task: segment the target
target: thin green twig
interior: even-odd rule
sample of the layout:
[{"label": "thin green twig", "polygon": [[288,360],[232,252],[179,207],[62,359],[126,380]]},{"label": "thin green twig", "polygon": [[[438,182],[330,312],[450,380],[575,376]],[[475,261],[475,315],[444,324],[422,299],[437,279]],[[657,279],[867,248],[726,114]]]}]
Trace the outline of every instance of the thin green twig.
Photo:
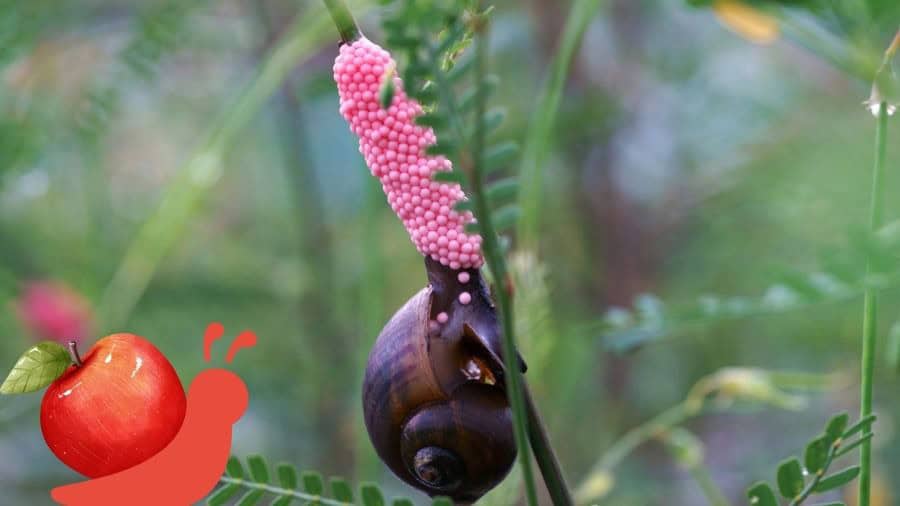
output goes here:
[{"label": "thin green twig", "polygon": [[729,506],[730,504],[722,490],[715,482],[706,466],[701,462],[689,469],[689,473],[698,485],[706,498],[708,503],[712,506]]},{"label": "thin green twig", "polygon": [[859,429],[866,430],[876,418],[872,415],[862,419],[853,426],[845,431],[840,438],[835,441],[830,447],[825,461],[820,470],[815,473],[813,477],[806,485],[800,493],[790,502],[789,506],[799,506],[814,493],[817,487],[828,471],[833,461],[871,439],[871,434],[865,435],[845,447],[843,444],[847,439],[855,434]]},{"label": "thin green twig", "polygon": [[[877,335],[878,291],[870,289],[865,292],[864,301],[862,355],[861,362],[861,387],[860,418],[865,419],[874,413],[872,405],[874,370]],[[881,227],[883,219],[887,121],[888,117],[886,101],[879,105],[877,121],[870,216],[870,225],[873,232]],[[871,482],[871,440],[867,439],[861,444],[860,452],[859,506],[869,506]],[[863,436],[871,435],[871,425],[865,425],[863,429]],[[867,260],[867,273],[873,270],[872,260],[870,256]]]}]

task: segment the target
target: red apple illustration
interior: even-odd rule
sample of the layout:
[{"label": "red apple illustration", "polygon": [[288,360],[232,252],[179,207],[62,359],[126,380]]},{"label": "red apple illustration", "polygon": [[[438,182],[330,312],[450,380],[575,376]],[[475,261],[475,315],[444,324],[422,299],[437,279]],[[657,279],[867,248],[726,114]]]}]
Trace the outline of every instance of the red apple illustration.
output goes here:
[{"label": "red apple illustration", "polygon": [[0,389],[0,393],[24,393],[37,390],[49,384],[41,405],[40,422],[44,438],[51,451],[64,463],[76,471],[90,478],[100,477],[130,468],[160,452],[177,434],[185,418],[186,398],[183,387],[173,367],[163,354],[147,340],[132,334],[121,333],[102,338],[81,358],[72,340],[68,349],[54,342],[39,343],[22,356]]}]

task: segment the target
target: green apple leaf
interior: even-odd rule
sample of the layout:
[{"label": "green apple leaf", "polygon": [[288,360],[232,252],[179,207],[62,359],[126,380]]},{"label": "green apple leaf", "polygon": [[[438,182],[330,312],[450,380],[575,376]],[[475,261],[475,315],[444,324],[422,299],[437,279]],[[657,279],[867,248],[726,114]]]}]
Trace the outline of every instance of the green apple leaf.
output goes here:
[{"label": "green apple leaf", "polygon": [[46,341],[38,344],[29,349],[20,357],[7,377],[0,387],[0,394],[20,394],[33,392],[44,388],[61,376],[72,362],[67,349],[57,342]]}]

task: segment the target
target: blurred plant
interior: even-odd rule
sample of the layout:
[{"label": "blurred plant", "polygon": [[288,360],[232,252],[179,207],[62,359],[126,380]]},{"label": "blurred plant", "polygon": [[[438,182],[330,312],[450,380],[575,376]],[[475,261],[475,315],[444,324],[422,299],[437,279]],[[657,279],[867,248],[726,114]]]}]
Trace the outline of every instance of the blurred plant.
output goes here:
[{"label": "blurred plant", "polygon": [[883,47],[879,39],[886,28],[894,31],[894,26],[890,26],[900,15],[900,4],[889,0],[861,0],[850,2],[827,2],[823,0],[686,0],[688,4],[699,7],[710,7],[727,27],[754,42],[771,42],[782,36],[841,69],[851,76],[868,83],[872,82],[878,68],[877,47]]},{"label": "blurred plant", "polygon": [[545,373],[544,368],[551,366],[551,357],[554,347],[559,344],[551,310],[550,292],[547,283],[547,267],[540,263],[534,254],[518,250],[510,256],[509,266],[512,280],[516,290],[516,296],[514,302],[516,319],[515,326],[517,335],[521,336],[523,348],[528,350],[529,375],[541,383]]},{"label": "blurred plant", "polygon": [[[784,273],[760,295],[748,296],[724,296],[709,294],[699,297],[696,302],[673,305],[666,304],[657,295],[645,294],[636,297],[632,311],[616,307],[609,309],[601,322],[588,325],[585,330],[599,327],[607,344],[615,350],[624,350],[671,335],[677,335],[693,328],[728,320],[771,315],[785,312],[804,310],[820,305],[834,304],[863,297],[868,289],[882,289],[900,285],[900,256],[894,254],[900,244],[900,220],[882,228],[876,233],[860,230],[853,231],[846,249],[833,251],[826,255],[819,270],[812,272],[783,269]],[[868,271],[861,267],[866,264],[868,258],[872,260],[872,269]]]},{"label": "blurred plant", "polygon": [[[271,496],[270,505],[275,506],[286,506],[297,500],[305,504],[329,506],[387,506],[381,487],[371,483],[365,483],[360,486],[358,502],[354,498],[353,489],[344,478],[332,477],[328,480],[331,493],[326,492],[325,481],[319,472],[307,471],[299,474],[296,467],[288,463],[280,463],[276,466],[277,484],[270,477],[270,465],[261,455],[251,455],[245,460],[250,473],[246,472],[239,459],[232,457],[228,460],[225,474],[219,481],[223,485],[211,493],[206,502],[207,506],[220,506],[225,504],[242,490],[246,491],[237,502],[240,506],[252,506],[258,503],[267,495]],[[391,501],[391,506],[412,506],[413,502],[405,498],[396,498]],[[439,497],[432,501],[432,506],[452,506],[452,502],[445,498]]]},{"label": "blurred plant", "polygon": [[234,138],[279,87],[291,69],[310,56],[321,41],[325,39],[329,26],[327,16],[310,17],[302,16],[285,34],[279,44],[271,52],[240,95],[225,108],[195,152],[188,159],[162,196],[160,207],[145,222],[128,248],[101,299],[99,310],[101,325],[105,328],[114,328],[123,324],[140,298],[160,264],[186,228],[197,208],[221,177],[223,161]]},{"label": "blurred plant", "polygon": [[717,0],[712,3],[712,8],[719,20],[727,27],[750,41],[761,44],[766,44],[776,41],[780,35],[780,30],[777,19],[756,9],[741,0]]},{"label": "blurred plant", "polygon": [[900,105],[900,79],[894,66],[895,56],[900,47],[900,30],[898,30],[892,42],[886,50],[881,64],[877,71],[873,81],[872,90],[869,98],[865,103],[873,114],[878,117],[882,103],[886,104],[886,114],[891,117]]},{"label": "blurred plant", "polygon": [[736,404],[777,407],[781,409],[800,410],[806,406],[805,398],[789,391],[796,390],[814,391],[833,386],[838,378],[831,376],[785,372],[775,372],[750,368],[731,367],[723,369],[699,380],[691,389],[683,401],[644,423],[629,430],[610,445],[576,489],[575,498],[579,504],[591,503],[609,494],[615,485],[614,470],[624,459],[645,442],[659,438],[673,450],[678,461],[689,469],[713,504],[718,504],[722,495],[711,481],[702,466],[702,443],[682,426],[692,419],[708,412],[729,412]]},{"label": "blurred plant", "polygon": [[[857,469],[860,478],[859,505],[868,506],[871,474],[871,443],[872,400],[877,323],[878,290],[900,283],[900,258],[896,254],[898,223],[884,227],[884,190],[887,120],[895,109],[893,102],[896,96],[897,80],[891,66],[900,42],[899,30],[885,52],[880,69],[874,73],[873,93],[865,103],[877,118],[869,230],[855,233],[848,251],[828,258],[824,270],[810,274],[791,272],[784,276],[781,282],[770,287],[762,297],[754,298],[739,297],[725,298],[705,296],[697,304],[669,311],[655,295],[643,295],[636,300],[634,313],[616,308],[607,313],[605,323],[613,332],[612,344],[619,349],[649,341],[696,323],[771,313],[863,296],[864,304],[861,375],[860,413],[862,437],[860,441],[860,465]],[[803,500],[812,492],[803,489],[802,485],[792,497],[804,492]]]},{"label": "blurred plant", "polygon": [[[875,152],[872,182],[870,218],[870,230],[873,234],[883,226],[884,216],[884,206],[887,122],[893,106],[887,102],[888,97],[882,95],[878,92],[887,93],[884,79],[876,77],[873,94],[874,98],[880,99],[876,115]],[[861,369],[860,417],[864,420],[873,418],[873,388],[878,319],[878,290],[870,288],[865,291],[864,303]],[[860,449],[859,492],[859,506],[869,506],[871,489],[871,441],[872,431],[870,422],[862,425],[863,441]],[[878,256],[869,253],[866,258],[866,273],[878,272]],[[885,54],[885,62],[890,61],[900,41],[900,29]]]},{"label": "blurred plant", "polygon": [[181,47],[192,21],[191,15],[200,7],[205,4],[206,0],[168,0],[153,5],[139,16],[136,27],[129,40],[119,54],[109,78],[105,79],[103,84],[98,84],[87,93],[86,102],[76,116],[75,122],[80,134],[90,139],[96,139],[105,133],[111,120],[119,109],[122,85],[136,78],[148,82],[153,81],[157,75],[158,68],[163,58]]},{"label": "blurred plant", "polygon": [[705,450],[703,443],[691,432],[681,427],[677,427],[664,434],[661,438],[678,464],[689,472],[691,476],[700,487],[704,495],[711,506],[728,506],[729,502],[713,480],[704,464]]},{"label": "blurred plant", "polygon": [[542,194],[544,185],[544,172],[553,137],[553,133],[564,87],[571,63],[585,31],[599,8],[599,0],[575,0],[572,4],[562,32],[559,46],[551,61],[549,72],[537,94],[535,105],[530,118],[519,169],[521,184],[517,204],[523,211],[516,230],[516,236],[520,249],[533,251],[537,249],[540,226]]},{"label": "blurred plant", "polygon": [[[853,480],[860,474],[860,466],[854,466],[829,474],[830,467],[834,460],[869,442],[873,434],[865,434],[851,443],[847,440],[863,431],[874,421],[875,417],[870,415],[848,428],[849,414],[843,413],[832,418],[827,424],[823,433],[812,440],[805,447],[802,465],[799,458],[793,457],[782,462],[777,468],[777,487],[782,496],[790,501],[789,506],[799,506],[813,495],[827,492],[841,487]],[[758,482],[749,489],[747,494],[751,504],[757,506],[778,506],[778,501],[772,487],[764,482]]]},{"label": "blurred plant", "polygon": [[71,340],[80,341],[89,336],[94,328],[94,317],[92,308],[87,299],[66,284],[56,281],[32,281],[26,283],[20,296],[14,303],[16,312],[24,327],[38,340],[49,340],[65,343]]}]

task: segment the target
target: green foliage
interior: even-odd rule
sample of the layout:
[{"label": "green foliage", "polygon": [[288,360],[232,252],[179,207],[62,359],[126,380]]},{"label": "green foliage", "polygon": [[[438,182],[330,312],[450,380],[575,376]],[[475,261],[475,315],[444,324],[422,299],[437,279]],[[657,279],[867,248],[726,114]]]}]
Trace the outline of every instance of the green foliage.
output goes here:
[{"label": "green foliage", "polygon": [[33,346],[20,357],[7,377],[0,386],[0,394],[20,394],[34,392],[49,385],[65,372],[68,367],[72,363],[67,349],[56,342],[45,341]]},{"label": "green foliage", "polygon": [[888,364],[893,371],[900,373],[900,322],[897,322],[892,325],[888,335],[888,339],[886,357]]},{"label": "green foliage", "polygon": [[[848,247],[825,255],[819,270],[808,272],[786,269],[759,295],[739,296],[703,295],[696,302],[670,305],[654,294],[643,294],[635,298],[632,311],[617,307],[609,309],[599,325],[606,343],[615,350],[624,350],[696,327],[734,319],[768,315],[807,309],[820,305],[840,303],[862,297],[867,289],[880,289],[900,285],[900,257],[895,252],[898,245],[898,229],[900,222],[887,225],[880,233],[871,235],[861,231],[851,232]],[[872,257],[873,273],[863,270],[868,254]]]},{"label": "green foliage", "polygon": [[[344,478],[336,477],[330,478],[331,494],[327,494],[324,479],[320,473],[313,471],[305,471],[299,474],[296,467],[288,463],[277,463],[276,468],[277,481],[271,482],[269,472],[270,466],[266,459],[259,455],[251,455],[246,458],[249,475],[239,459],[233,456],[227,462],[225,475],[220,479],[220,486],[209,495],[206,501],[207,506],[222,506],[237,496],[240,491],[244,492],[236,504],[243,506],[253,506],[267,497],[272,506],[286,506],[293,503],[329,506],[412,506],[412,502],[406,498],[395,498],[390,503],[386,501],[384,493],[378,485],[373,483],[364,483],[359,486],[359,502],[354,502],[354,495],[351,486]],[[446,506],[451,503],[445,498],[439,497],[433,500],[432,506]]]},{"label": "green foliage", "polygon": [[774,492],[770,486],[764,482],[760,482],[755,484],[748,490],[747,494],[751,504],[755,506],[778,506],[778,502]]},{"label": "green foliage", "polygon": [[3,0],[0,4],[0,69],[6,65],[34,43],[44,32],[49,24],[53,14],[59,7],[55,2],[48,0],[34,0],[27,2],[22,2],[15,0]]},{"label": "green foliage", "polygon": [[[793,457],[787,459],[777,466],[776,481],[778,490],[782,496],[790,501],[790,506],[798,506],[814,494],[819,494],[840,488],[859,476],[860,466],[853,466],[829,474],[829,468],[835,459],[846,454],[859,446],[862,442],[871,438],[871,433],[848,444],[847,440],[874,422],[874,416],[863,419],[848,429],[849,417],[848,413],[842,413],[829,420],[823,433],[809,441],[804,452],[802,466],[799,458]],[[777,506],[778,503],[772,488],[765,482],[759,482],[748,488],[747,495],[754,506]]]},{"label": "green foliage", "polygon": [[[509,169],[518,156],[518,146],[512,142],[501,142],[491,146],[482,146],[482,157],[475,156],[472,140],[479,131],[486,135],[497,130],[506,115],[501,109],[493,108],[480,115],[476,111],[475,102],[479,92],[489,95],[497,87],[498,79],[491,75],[477,75],[473,56],[469,50],[479,23],[484,23],[491,9],[480,11],[476,2],[437,0],[424,1],[396,0],[383,3],[392,5],[383,22],[387,44],[403,56],[402,74],[406,93],[417,100],[426,112],[415,120],[418,124],[432,128],[439,141],[427,151],[433,155],[443,155],[454,162],[454,172],[436,174],[434,180],[461,184],[467,189],[471,188],[472,171],[477,170],[483,175],[491,175],[495,180],[485,186],[491,217],[479,216],[483,220],[493,217],[495,231],[500,232],[512,229],[520,213],[514,205],[519,186],[515,178],[493,177],[501,169]],[[394,94],[392,76],[389,71],[382,83],[380,96],[383,106],[388,107]],[[460,212],[476,210],[470,202],[460,202],[456,210]],[[476,225],[475,231],[485,234],[484,230]],[[477,159],[483,160],[479,166],[475,166]]]},{"label": "green foliage", "polygon": [[168,0],[154,5],[139,16],[132,37],[121,51],[111,80],[106,84],[100,85],[88,93],[87,105],[76,119],[76,124],[81,134],[88,138],[95,138],[103,134],[120,106],[122,84],[132,79],[151,82],[156,78],[159,66],[164,57],[179,49],[188,30],[191,25],[192,15],[197,8],[205,4],[207,0]]},{"label": "green foliage", "polygon": [[0,173],[21,168],[26,166],[37,158],[39,150],[44,138],[34,118],[29,115],[7,113],[0,115]]}]

